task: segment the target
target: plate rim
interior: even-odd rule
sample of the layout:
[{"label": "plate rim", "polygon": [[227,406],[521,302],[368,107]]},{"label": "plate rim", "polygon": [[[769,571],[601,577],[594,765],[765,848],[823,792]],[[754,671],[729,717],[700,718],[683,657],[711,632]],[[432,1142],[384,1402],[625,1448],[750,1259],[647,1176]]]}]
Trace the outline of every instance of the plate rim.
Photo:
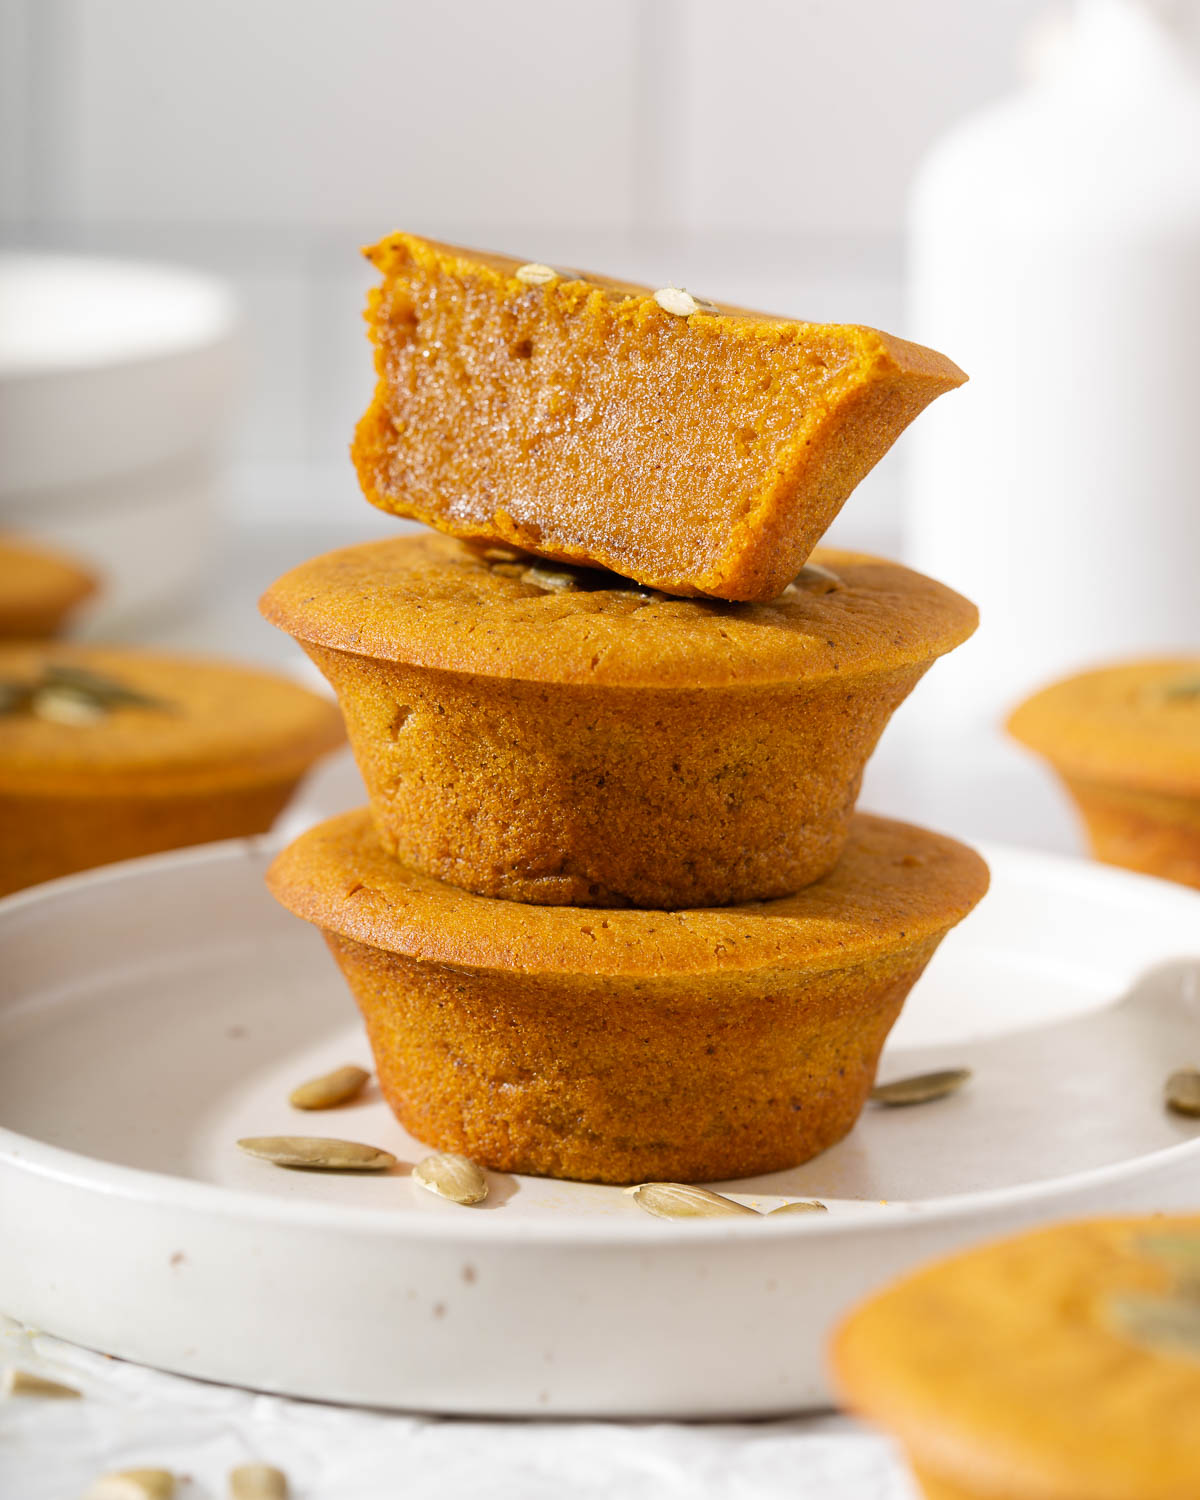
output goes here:
[{"label": "plate rim", "polygon": [[[81,1190],[186,1213],[225,1216],[272,1225],[466,1245],[555,1245],[588,1249],[738,1243],[752,1237],[836,1239],[920,1225],[971,1223],[1011,1209],[1033,1208],[1049,1199],[1066,1199],[1200,1159],[1200,1135],[1131,1159],[1031,1183],[926,1199],[896,1201],[894,1214],[789,1216],[751,1226],[746,1218],[671,1223],[595,1218],[508,1220],[494,1213],[441,1215],[284,1199],[105,1160],[56,1146],[0,1125],[0,1168]],[[8,918],[76,891],[205,864],[270,858],[287,840],[266,834],[188,847],[78,872],[0,898],[0,932]],[[1200,909],[1200,892],[1155,877],[1077,857],[989,841],[972,844],[990,865],[1066,881],[1075,888],[1108,887],[1156,907],[1166,904]]]}]

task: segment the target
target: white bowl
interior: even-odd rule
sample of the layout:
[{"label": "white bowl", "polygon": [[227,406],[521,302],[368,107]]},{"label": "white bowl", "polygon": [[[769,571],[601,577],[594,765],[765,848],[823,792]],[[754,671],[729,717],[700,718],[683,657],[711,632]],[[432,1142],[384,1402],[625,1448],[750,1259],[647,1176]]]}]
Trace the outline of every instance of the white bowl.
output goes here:
[{"label": "white bowl", "polygon": [[234,299],[224,283],[201,274],[153,265],[41,254],[0,256],[0,528],[49,539],[97,567],[109,585],[104,602],[121,613],[170,598],[203,568],[213,521],[219,468],[238,361]]}]

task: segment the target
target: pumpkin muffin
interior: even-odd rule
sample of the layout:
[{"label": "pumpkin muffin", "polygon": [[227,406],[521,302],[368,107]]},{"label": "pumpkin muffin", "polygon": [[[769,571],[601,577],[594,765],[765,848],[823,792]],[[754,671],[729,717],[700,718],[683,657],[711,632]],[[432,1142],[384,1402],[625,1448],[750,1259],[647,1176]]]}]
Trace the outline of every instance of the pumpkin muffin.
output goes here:
[{"label": "pumpkin muffin", "polygon": [[450,538],[425,533],[353,547],[310,561],[278,581],[262,600],[265,617],[297,638],[337,691],[383,846],[412,868],[479,894],[545,904],[682,908],[770,898],[795,891],[829,871],[842,848],[866,760],[890,716],[935,658],[971,634],[977,611],[959,595],[898,565],[853,553],[827,551],[768,606],[678,599],[638,588],[608,572],[545,564],[507,550],[478,551]]},{"label": "pumpkin muffin", "polygon": [[987,869],[977,855],[954,841],[901,824],[859,814],[835,872],[798,895],[772,902],[697,912],[611,911],[524,905],[472,895],[406,868],[381,849],[366,809],[344,814],[309,831],[278,856],[267,876],[270,890],[285,907],[321,929],[364,1015],[383,1093],[403,1126],[421,1140],[500,1170],[618,1183],[649,1179],[716,1180],[788,1168],[831,1146],[851,1128],[871,1087],[881,1046],[909,990],[947,931],[973,907],[987,888]]},{"label": "pumpkin muffin", "polygon": [[913,1274],[860,1306],[839,1328],[833,1347],[834,1376],[849,1407],[882,1426],[901,1443],[929,1500],[1192,1500],[1200,1490],[1200,1218],[1154,1215],[1065,1224],[979,1248]]},{"label": "pumpkin muffin", "polygon": [[0,540],[0,639],[42,639],[58,634],[70,613],[97,589],[95,577],[61,554],[4,535]]},{"label": "pumpkin muffin", "polygon": [[1094,854],[1103,861],[1200,888],[1200,655],[1126,662],[1077,675],[1044,689],[1014,711],[1007,726],[1015,738],[1047,758],[1073,797],[1082,816]]},{"label": "pumpkin muffin", "polygon": [[123,649],[26,643],[0,645],[0,894],[97,865],[182,846],[266,831],[313,762],[344,740],[336,706],[283,678],[227,664]]},{"label": "pumpkin muffin", "polygon": [[967,377],[941,354],[868,328],[800,322],[698,301],[675,288],[658,290],[396,234],[365,252],[384,277],[367,308],[379,379],[374,399],[357,430],[352,450],[363,492],[373,504],[464,538],[511,544],[552,559],[605,568],[674,594],[764,601],[783,592],[853,489],[929,402]]}]

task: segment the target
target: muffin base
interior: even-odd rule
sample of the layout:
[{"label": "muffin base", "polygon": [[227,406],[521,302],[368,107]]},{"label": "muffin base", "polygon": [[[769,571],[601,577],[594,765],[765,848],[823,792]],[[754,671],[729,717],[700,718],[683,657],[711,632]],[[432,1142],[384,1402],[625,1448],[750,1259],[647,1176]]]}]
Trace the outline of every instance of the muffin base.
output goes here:
[{"label": "muffin base", "polygon": [[1101,861],[1200,888],[1200,798],[1180,796],[1097,783],[1065,775],[1061,778],[1075,802],[1084,821],[1092,852]]},{"label": "muffin base", "polygon": [[325,937],[363,1013],[384,1095],[399,1120],[417,1139],[499,1170],[619,1184],[654,1179],[702,1181],[748,1176],[795,1166],[837,1143],[854,1125],[870,1090],[883,1043],[910,989],[940,941],[940,934],[900,953],[832,972],[623,980],[578,976],[481,973],[413,960],[326,931]]},{"label": "muffin base", "polygon": [[0,895],[93,867],[191,845],[266,832],[293,795],[300,777],[247,787],[222,789],[199,795],[128,795],[0,794]]},{"label": "muffin base", "polygon": [[800,890],[830,871],[843,848],[865,765],[891,715],[919,680],[928,663],[839,679],[740,688],[670,689],[597,688],[474,676],[370,658],[301,642],[337,693],[383,846],[405,865],[477,894],[534,904],[665,909],[699,908],[775,898]]}]

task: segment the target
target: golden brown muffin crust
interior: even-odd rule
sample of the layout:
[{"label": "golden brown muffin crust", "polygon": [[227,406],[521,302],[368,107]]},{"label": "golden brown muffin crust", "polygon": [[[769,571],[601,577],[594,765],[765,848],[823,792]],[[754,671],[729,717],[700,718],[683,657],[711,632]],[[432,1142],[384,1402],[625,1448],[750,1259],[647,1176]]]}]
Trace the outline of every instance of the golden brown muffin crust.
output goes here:
[{"label": "golden brown muffin crust", "polygon": [[52,723],[29,712],[0,714],[0,791],[19,795],[181,794],[295,778],[313,761],[342,742],[345,733],[335,704],[280,676],[220,662],[111,647],[26,644],[0,645],[0,682],[35,682],[49,663],[84,668],[160,702],[162,706],[117,705],[95,724]]},{"label": "golden brown muffin crust", "polygon": [[526,974],[608,974],[621,976],[750,972],[783,968],[821,973],[892,952],[899,938],[913,944],[958,922],[987,890],[988,869],[977,854],[957,842],[919,828],[863,814],[856,814],[842,859],[828,876],[795,896],[726,908],[671,912],[532,906],[477,896],[410,871],[381,850],[366,809],[359,808],[311,829],[276,858],[267,883],[279,902],[305,920],[363,944],[432,963]]},{"label": "golden brown muffin crust", "polygon": [[27,544],[14,538],[2,537],[0,541],[0,639],[35,639],[55,633],[68,613],[97,590],[94,576],[71,560],[39,545]]},{"label": "golden brown muffin crust", "polygon": [[650,289],[574,270],[536,287],[518,279],[519,260],[395,234],[367,252],[385,279],[368,303],[379,380],[374,401],[358,427],[353,450],[363,491],[372,503],[458,535],[524,546],[545,556],[602,566],[676,594],[765,600],[781,592],[827,528],[846,496],[927,403],[967,378],[951,361],[931,351],[861,326],[809,324],[723,306],[681,317],[662,309]]},{"label": "golden brown muffin crust", "polygon": [[865,1303],[844,1322],[835,1340],[832,1363],[842,1392],[853,1408],[885,1427],[909,1452],[917,1469],[945,1485],[930,1492],[1032,1500],[1187,1500],[1200,1493],[1200,1363],[1181,1349],[1173,1353],[1132,1336],[1115,1309],[1126,1298],[1161,1307],[1200,1266],[1200,1218],[1154,1215],[1060,1225],[980,1248],[920,1270]]},{"label": "golden brown muffin crust", "polygon": [[281,578],[265,593],[260,607],[269,621],[303,641],[360,655],[449,671],[530,681],[632,687],[710,687],[804,681],[925,664],[968,638],[978,621],[976,608],[953,591],[909,569],[862,554],[822,548],[812,561],[837,575],[835,585],[808,570],[770,605],[666,598],[631,587],[604,571],[580,570],[583,587],[571,590],[540,585],[537,561],[506,552],[496,561],[452,538],[423,533],[360,545],[317,557]]},{"label": "golden brown muffin crust", "polygon": [[1017,708],[1007,723],[1013,736],[1054,763],[1065,776],[1087,782],[1103,782],[1185,796],[1200,795],[1200,655],[1180,655],[1127,662],[1086,672],[1048,686]]}]

